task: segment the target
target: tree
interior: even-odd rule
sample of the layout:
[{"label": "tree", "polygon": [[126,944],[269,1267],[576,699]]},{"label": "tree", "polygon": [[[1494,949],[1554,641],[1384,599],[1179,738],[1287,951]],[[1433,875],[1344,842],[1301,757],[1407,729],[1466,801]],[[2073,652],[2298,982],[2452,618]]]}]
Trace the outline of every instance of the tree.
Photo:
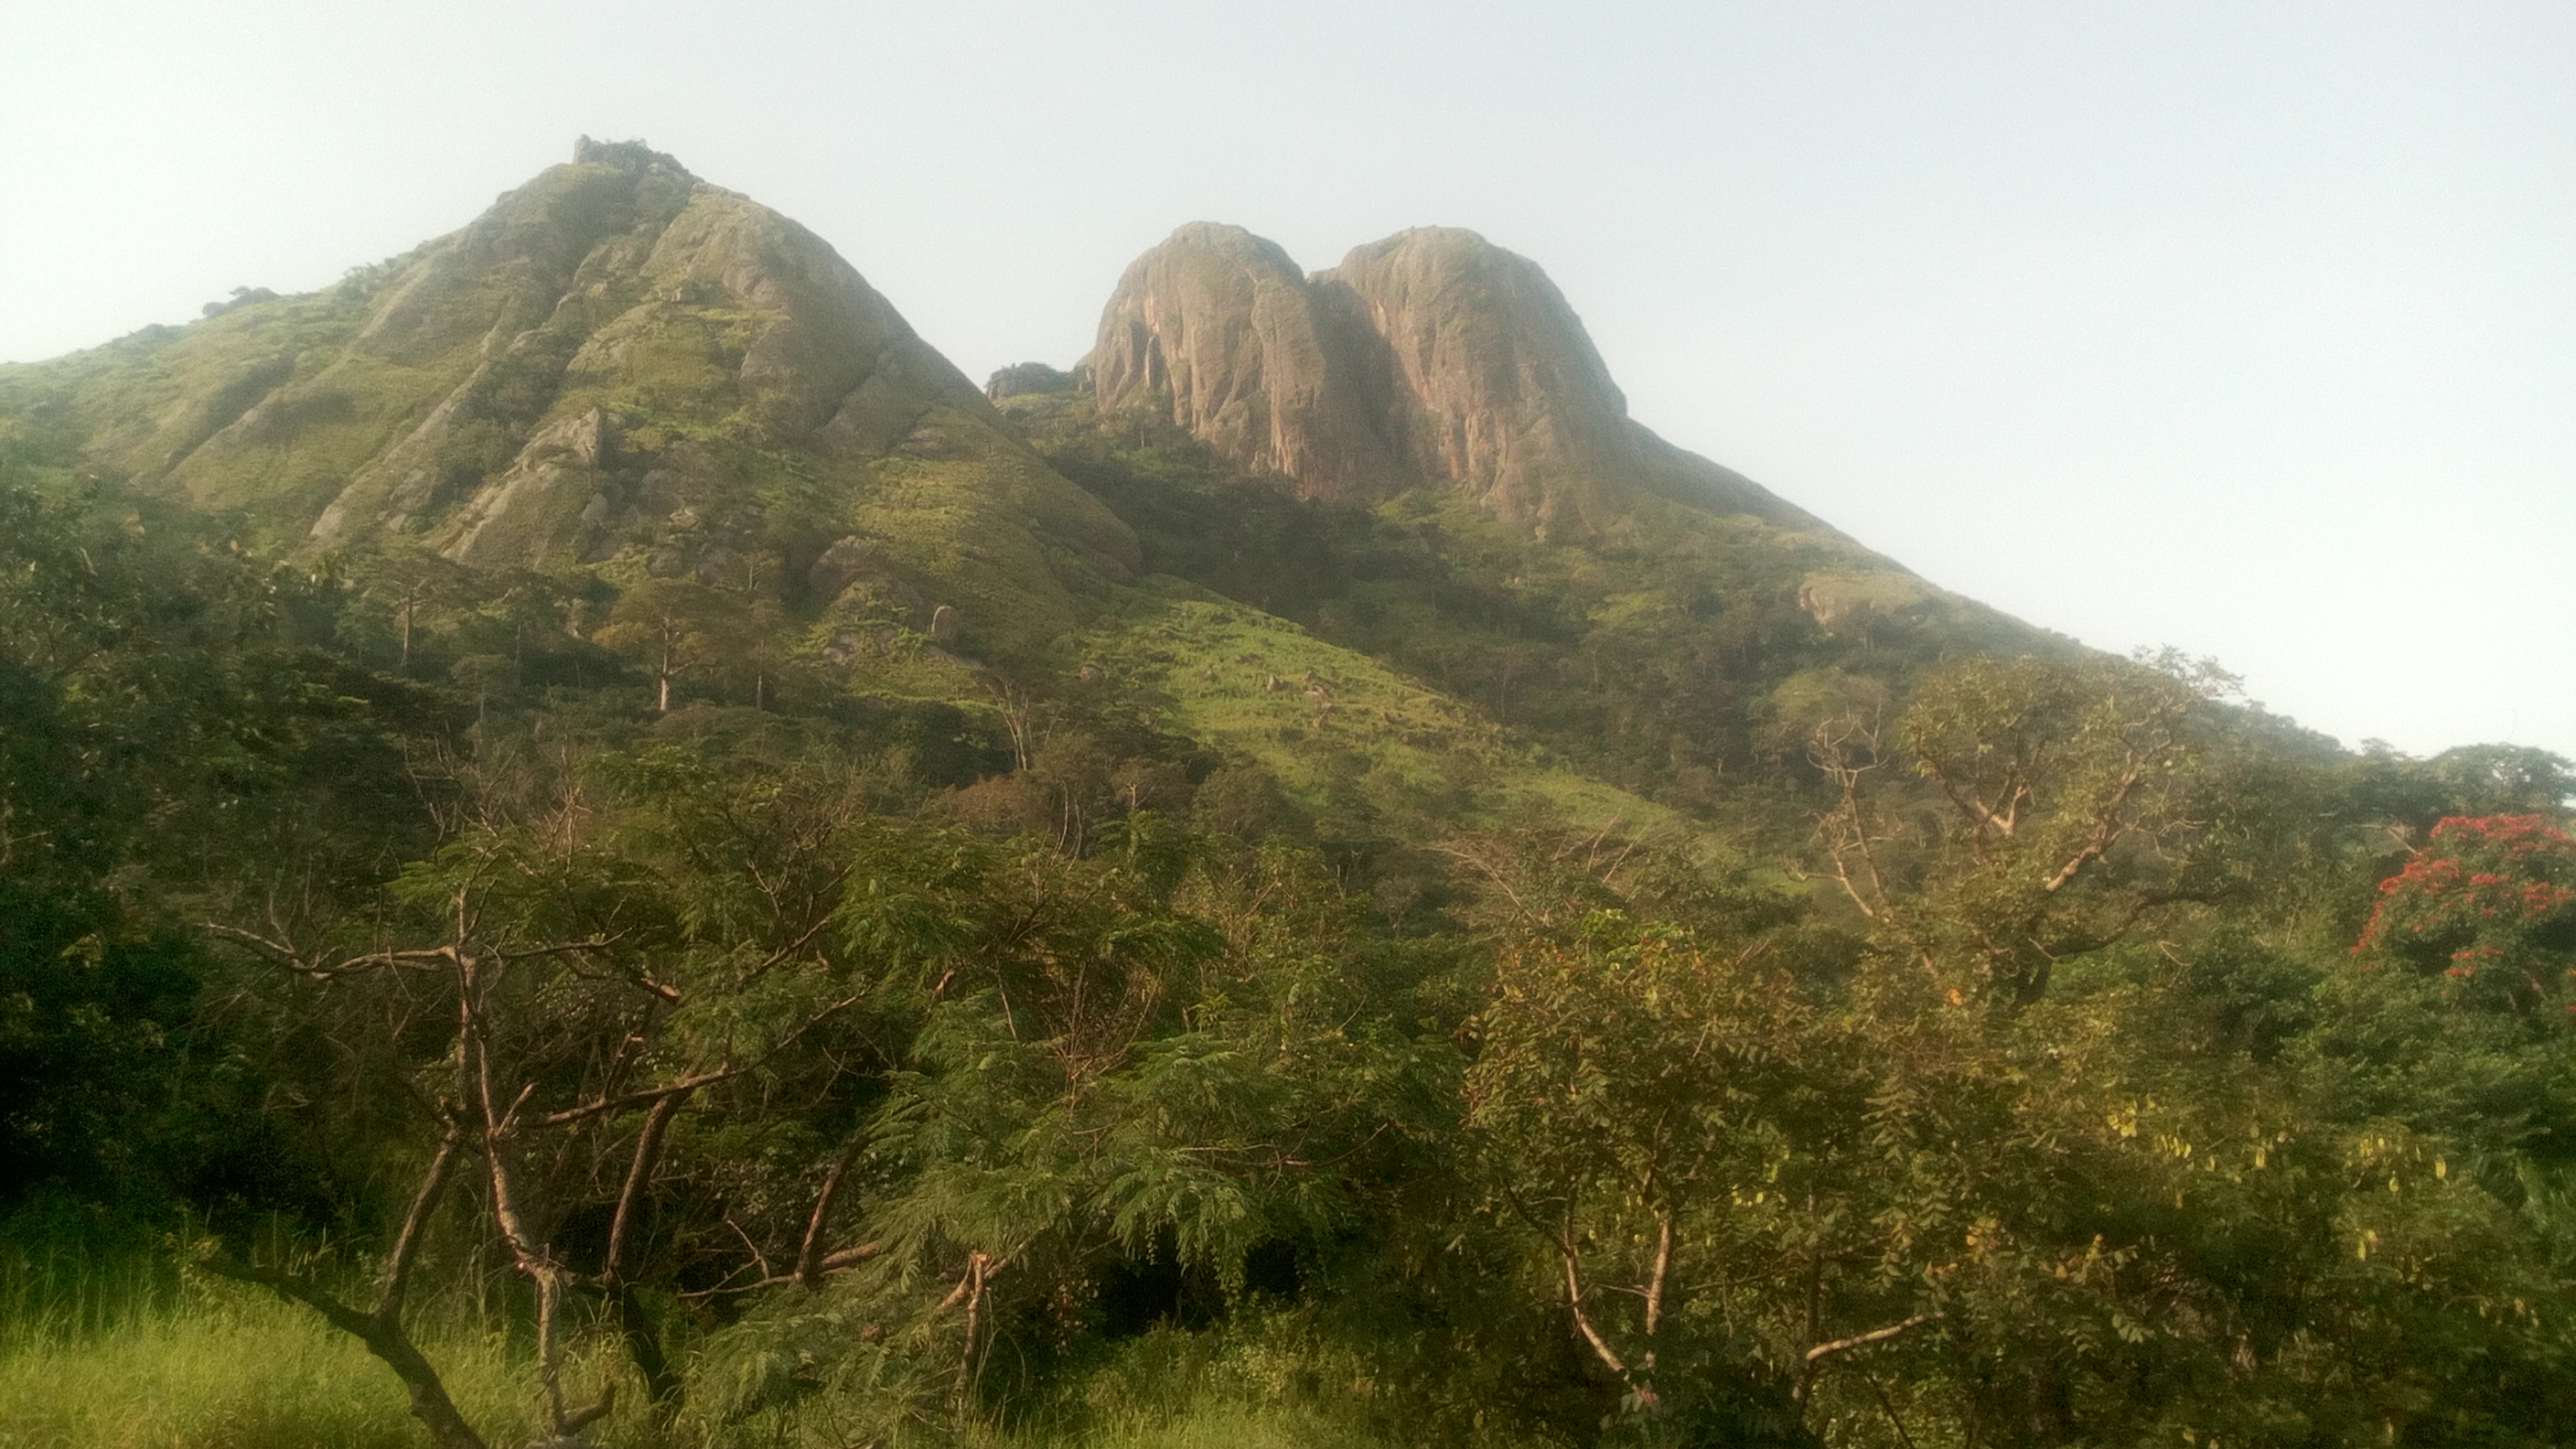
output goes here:
[{"label": "tree", "polygon": [[[229,924],[215,934],[328,995],[356,998],[325,1011],[346,1061],[390,1065],[422,1135],[435,1140],[408,1214],[390,1242],[374,1307],[357,1310],[308,1278],[210,1253],[200,1265],[308,1304],[386,1361],[411,1390],[415,1414],[444,1447],[474,1449],[480,1442],[403,1328],[409,1267],[455,1168],[471,1163],[484,1182],[475,1202],[483,1224],[532,1288],[539,1376],[554,1434],[567,1438],[612,1410],[610,1392],[581,1407],[568,1394],[564,1362],[571,1301],[588,1294],[605,1304],[657,1404],[675,1401],[680,1381],[639,1289],[644,1227],[676,1122],[700,1096],[757,1073],[777,1076],[877,988],[840,953],[813,949],[833,923],[840,872],[828,864],[852,815],[844,794],[804,802],[817,814],[805,830],[743,829],[744,804],[711,801],[704,774],[678,759],[646,756],[620,774],[627,808],[598,821],[572,803],[532,823],[479,822],[400,876],[363,947],[332,950]],[[591,1252],[576,1251],[584,1212],[606,1210]],[[349,1090],[382,1094],[387,1083],[350,1081]]]},{"label": "tree", "polygon": [[2400,872],[2381,883],[2379,900],[2353,953],[2428,973],[2440,971],[2456,1000],[2525,1013],[2553,1011],[2553,1021],[2576,1009],[2576,849],[2576,841],[2540,814],[2443,818]]},{"label": "tree", "polygon": [[441,793],[411,762],[445,732],[445,711],[424,690],[356,667],[326,649],[343,596],[332,582],[252,560],[202,521],[96,482],[49,488],[0,480],[0,1080],[0,1198],[49,1189],[140,1206],[200,1175],[234,1177],[230,1192],[262,1203],[290,1190],[257,1155],[273,1143],[223,1116],[233,1101],[205,1065],[233,1054],[228,1025],[199,1011],[197,997],[213,973],[190,922],[240,903],[280,917],[334,913],[430,838],[426,815]]},{"label": "tree", "polygon": [[1492,1203],[1541,1242],[1572,1328],[1620,1390],[1622,1410],[1646,1426],[1669,1421],[1742,1442],[1798,1442],[1813,1380],[1851,1353],[1904,1337],[1942,1317],[1937,1287],[1885,1228],[1895,1203],[1885,1166],[1869,1148],[1871,1099],[1880,1086],[1848,1022],[1804,999],[1774,944],[1752,931],[1714,939],[1595,912],[1571,936],[1521,935],[1502,944],[1490,1000],[1473,1022],[1477,1051],[1464,1080],[1467,1125]]},{"label": "tree", "polygon": [[365,590],[394,610],[398,644],[397,672],[409,674],[415,631],[422,611],[461,604],[474,597],[474,575],[464,566],[414,540],[397,536],[387,541],[380,552],[363,556],[354,562],[351,570]]},{"label": "tree", "polygon": [[[2206,706],[2234,686],[2214,665],[2164,658],[2151,665],[2103,658],[1999,660],[1975,655],[1927,672],[1883,752],[1877,726],[1852,719],[1828,720],[1817,732],[1810,755],[1841,796],[1819,828],[1835,877],[1885,938],[1906,940],[1910,954],[1970,968],[1969,988],[2021,1007],[2044,994],[2054,960],[2109,944],[2152,911],[2209,896],[2216,744]],[[1884,767],[1893,755],[1929,786],[1940,805],[1928,849],[1914,852],[1922,887],[1901,897],[1891,890],[1882,850],[1909,832],[1886,824]]]},{"label": "tree", "polygon": [[2562,827],[2537,814],[2444,818],[2397,872],[2380,882],[2368,921],[2325,984],[2323,1021],[2307,1045],[2328,1103],[2349,1121],[2403,1123],[2413,1131],[2451,1144],[2498,1193],[2519,1193],[2515,1175],[2526,1162],[2560,1171],[2576,1164],[2576,846]]},{"label": "tree", "polygon": [[606,624],[594,635],[599,644],[642,657],[655,672],[658,711],[669,712],[673,685],[683,673],[713,669],[756,652],[769,622],[748,598],[689,580],[651,579],[620,595]]}]

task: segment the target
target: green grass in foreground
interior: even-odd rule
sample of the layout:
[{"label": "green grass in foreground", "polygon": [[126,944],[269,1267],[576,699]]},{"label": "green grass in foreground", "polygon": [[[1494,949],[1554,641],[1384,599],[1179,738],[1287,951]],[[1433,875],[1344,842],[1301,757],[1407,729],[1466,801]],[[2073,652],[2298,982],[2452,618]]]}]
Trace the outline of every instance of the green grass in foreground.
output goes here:
[{"label": "green grass in foreground", "polygon": [[1083,1438],[1084,1449],[1382,1449],[1383,1441],[1367,1437],[1305,1409],[1258,1406],[1219,1400],[1174,1416],[1136,1418],[1108,1425]]},{"label": "green grass in foreground", "polygon": [[[0,1449],[419,1449],[427,1444],[392,1373],[310,1312],[231,1285],[144,1274],[119,1279],[91,1271],[67,1293],[29,1293],[24,1282],[0,1286]],[[1390,1441],[1287,1396],[1264,1392],[1267,1374],[1193,1336],[1156,1334],[1117,1357],[1067,1406],[1082,1426],[1002,1435],[980,1426],[936,1426],[917,1438],[953,1449],[1026,1449],[1065,1443],[1088,1449],[1390,1449]],[[590,1431],[596,1444],[634,1449],[833,1449],[876,1441],[884,1421],[860,1405],[812,1400],[723,1428],[692,1420],[658,1431],[631,1410]],[[457,1326],[420,1336],[455,1398],[495,1449],[511,1449],[538,1437],[538,1400],[525,1349],[499,1330]],[[597,1365],[580,1364],[575,1380],[592,1383]]]},{"label": "green grass in foreground", "polygon": [[[103,1329],[68,1335],[59,1323],[13,1323],[0,1341],[0,1449],[289,1449],[410,1449],[426,1443],[395,1377],[355,1342],[304,1310],[225,1286],[188,1283],[158,1311],[128,1312]],[[496,1445],[524,1442],[535,1430],[533,1393],[498,1334],[450,1334],[431,1349],[453,1396]]]}]

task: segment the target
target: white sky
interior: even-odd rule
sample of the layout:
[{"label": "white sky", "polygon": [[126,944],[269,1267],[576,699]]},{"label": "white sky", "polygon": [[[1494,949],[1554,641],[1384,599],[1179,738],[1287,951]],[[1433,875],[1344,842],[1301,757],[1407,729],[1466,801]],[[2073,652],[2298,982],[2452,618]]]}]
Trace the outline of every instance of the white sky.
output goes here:
[{"label": "white sky", "polygon": [[0,359],[34,360],[195,312],[239,284],[302,291],[458,225],[587,134],[638,139],[813,226],[967,371],[1079,356],[1123,264],[1184,220],[1240,221],[1319,269],[1353,245],[1414,224],[1466,225],[1544,264],[1584,316],[1642,421],[1747,473],[1945,585],[2107,649],[2169,643],[2221,658],[2270,706],[2353,743],[2374,735],[2415,753],[2497,738],[2576,754],[2576,4],[2545,3],[1820,3],[1077,3],[660,3],[8,0],[0,8]]}]

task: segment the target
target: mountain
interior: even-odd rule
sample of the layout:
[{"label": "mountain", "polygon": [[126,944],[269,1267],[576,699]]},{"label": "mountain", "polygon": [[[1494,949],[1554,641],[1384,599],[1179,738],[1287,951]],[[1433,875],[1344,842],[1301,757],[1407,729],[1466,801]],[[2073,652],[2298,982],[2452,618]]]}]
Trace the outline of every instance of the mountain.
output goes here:
[{"label": "mountain", "polygon": [[826,243],[801,226],[642,147],[583,139],[572,159],[506,194],[467,227],[310,296],[252,301],[182,329],[153,328],[87,354],[0,372],[0,410],[68,444],[87,461],[206,508],[240,511],[275,545],[305,553],[416,540],[464,564],[554,569],[596,565],[612,575],[751,577],[793,601],[822,607],[862,583],[904,602],[905,621],[925,630],[943,604],[978,647],[1025,649],[1078,623],[1084,600],[1133,571],[1135,542],[1106,510],[1037,461],[983,397]]},{"label": "mountain", "polygon": [[[641,144],[589,141],[461,229],[304,297],[248,291],[188,327],[158,327],[53,362],[0,368],[0,427],[18,448],[234,519],[260,547],[399,592],[399,665],[410,671],[416,621],[481,679],[584,681],[600,661],[530,666],[523,626],[506,648],[444,639],[416,556],[443,558],[489,599],[531,572],[576,597],[558,633],[652,667],[659,710],[697,698],[946,701],[1003,738],[995,699],[1117,666],[1156,727],[1268,768],[1314,809],[1340,789],[1361,815],[1413,814],[1434,795],[1476,819],[1551,808],[1597,823],[1725,814],[1748,782],[1797,776],[1819,718],[1885,709],[1922,665],[1952,652],[2062,646],[1919,578],[1730,469],[1669,445],[1636,420],[1572,307],[1538,266],[1463,229],[1418,229],[1363,246],[1310,278],[1276,245],[1231,225],[1189,224],[1129,266],[1105,305],[1093,354],[1069,373],[1033,363],[977,389],[820,237]],[[1293,689],[1260,662],[1294,657]]]},{"label": "mountain", "polygon": [[1307,496],[1376,500],[1429,480],[1451,484],[1506,519],[1562,536],[1596,535],[1653,498],[1824,533],[1824,525],[1736,472],[1669,445],[1627,415],[1625,400],[1573,309],[1538,266],[1462,228],[1416,228],[1352,250],[1338,267],[1307,278],[1277,245],[1235,227],[1200,222],[1183,227],[1130,266],[1104,312],[1090,369],[1103,406],[1167,405],[1174,421],[1247,470],[1284,474]]},{"label": "mountain", "polygon": [[209,1442],[210,1424],[270,1425],[262,1443],[393,1442],[391,1369],[439,1449],[511,1444],[1035,1449],[1231,1440],[1527,1449],[1954,1444],[2561,1444],[2576,1416],[2576,860],[2569,762],[2514,746],[2356,756],[2227,699],[2214,667],[2098,656],[1943,590],[1635,420],[1569,304],[1534,265],[1458,230],[1405,232],[1314,276],[1238,227],[1187,226],[1125,273],[1087,362],[1007,368],[979,392],[821,239],[638,144],[585,144],[458,232],[306,297],[242,291],[202,319],[0,374],[0,1246],[29,1321],[89,1322],[98,1285],[196,1271],[241,1287],[137,1299],[140,1333],[0,1333],[1,1438],[68,1445]]},{"label": "mountain", "polygon": [[1338,267],[1308,277],[1278,245],[1235,226],[1193,222],[1130,264],[1104,307],[1093,353],[1069,373],[1033,364],[997,373],[989,391],[1059,470],[1107,502],[1139,535],[1145,567],[1297,622],[1322,639],[1423,680],[1599,780],[1688,812],[1725,812],[1747,783],[1802,773],[1808,736],[1826,717],[1887,710],[1923,665],[1958,652],[2065,650],[2069,644],[1936,587],[1734,471],[1673,446],[1627,415],[1625,399],[1571,306],[1538,266],[1461,229],[1418,229],[1353,249]]}]

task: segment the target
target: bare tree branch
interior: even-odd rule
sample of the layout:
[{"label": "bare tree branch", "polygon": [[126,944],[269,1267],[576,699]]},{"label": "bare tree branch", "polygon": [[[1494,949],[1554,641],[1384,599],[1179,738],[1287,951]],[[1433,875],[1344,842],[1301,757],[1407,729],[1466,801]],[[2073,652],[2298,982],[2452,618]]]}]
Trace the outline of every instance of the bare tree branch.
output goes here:
[{"label": "bare tree branch", "polygon": [[674,1082],[601,1099],[534,1118],[529,1125],[539,1128],[552,1128],[568,1125],[600,1114],[655,1104],[667,1099],[684,1096],[703,1087],[732,1079],[749,1071],[750,1067],[733,1067],[686,1077]]},{"label": "bare tree branch", "polygon": [[1803,1362],[1813,1364],[1830,1355],[1892,1339],[1918,1326],[1941,1319],[1946,1315],[1938,1311],[1916,1315],[1898,1323],[1853,1336],[1814,1345],[1805,1352]]},{"label": "bare tree branch", "polygon": [[1630,1374],[1627,1366],[1597,1330],[1583,1307],[1583,1291],[1578,1277],[1576,1255],[1570,1244],[1561,1244],[1561,1251],[1565,1280],[1573,1320],[1578,1330],[1604,1364],[1625,1382]]},{"label": "bare tree branch", "polygon": [[[792,1272],[788,1274],[758,1277],[748,1282],[681,1291],[674,1296],[691,1300],[751,1292],[802,1281]],[[825,1276],[869,1260],[884,1253],[889,1245],[880,1239],[866,1242],[825,1254],[819,1264],[821,1274]]]},{"label": "bare tree branch", "polygon": [[430,965],[454,962],[456,952],[450,947],[374,951],[357,954],[331,964],[297,951],[286,942],[219,922],[200,922],[200,928],[260,951],[288,969],[318,981],[385,966]]},{"label": "bare tree branch", "polygon": [[1645,1297],[1644,1314],[1644,1333],[1650,1341],[1657,1332],[1661,1315],[1664,1291],[1673,1248],[1673,1226],[1671,1213],[1658,1214],[1658,1245]]},{"label": "bare tree branch", "polygon": [[614,1285],[621,1275],[626,1246],[630,1242],[643,1195],[658,1164],[662,1145],[669,1124],[684,1103],[687,1093],[674,1091],[656,1101],[647,1116],[630,1159],[629,1169],[616,1207],[602,1261],[601,1279]]},{"label": "bare tree branch", "polygon": [[451,1120],[406,1214],[380,1276],[374,1317],[389,1325],[398,1324],[418,1246],[461,1148],[461,1129]]},{"label": "bare tree branch", "polygon": [[812,1288],[819,1284],[824,1273],[826,1232],[828,1221],[844,1178],[866,1143],[865,1132],[854,1132],[833,1164],[818,1194],[801,1243],[794,1277],[803,1287]]}]

